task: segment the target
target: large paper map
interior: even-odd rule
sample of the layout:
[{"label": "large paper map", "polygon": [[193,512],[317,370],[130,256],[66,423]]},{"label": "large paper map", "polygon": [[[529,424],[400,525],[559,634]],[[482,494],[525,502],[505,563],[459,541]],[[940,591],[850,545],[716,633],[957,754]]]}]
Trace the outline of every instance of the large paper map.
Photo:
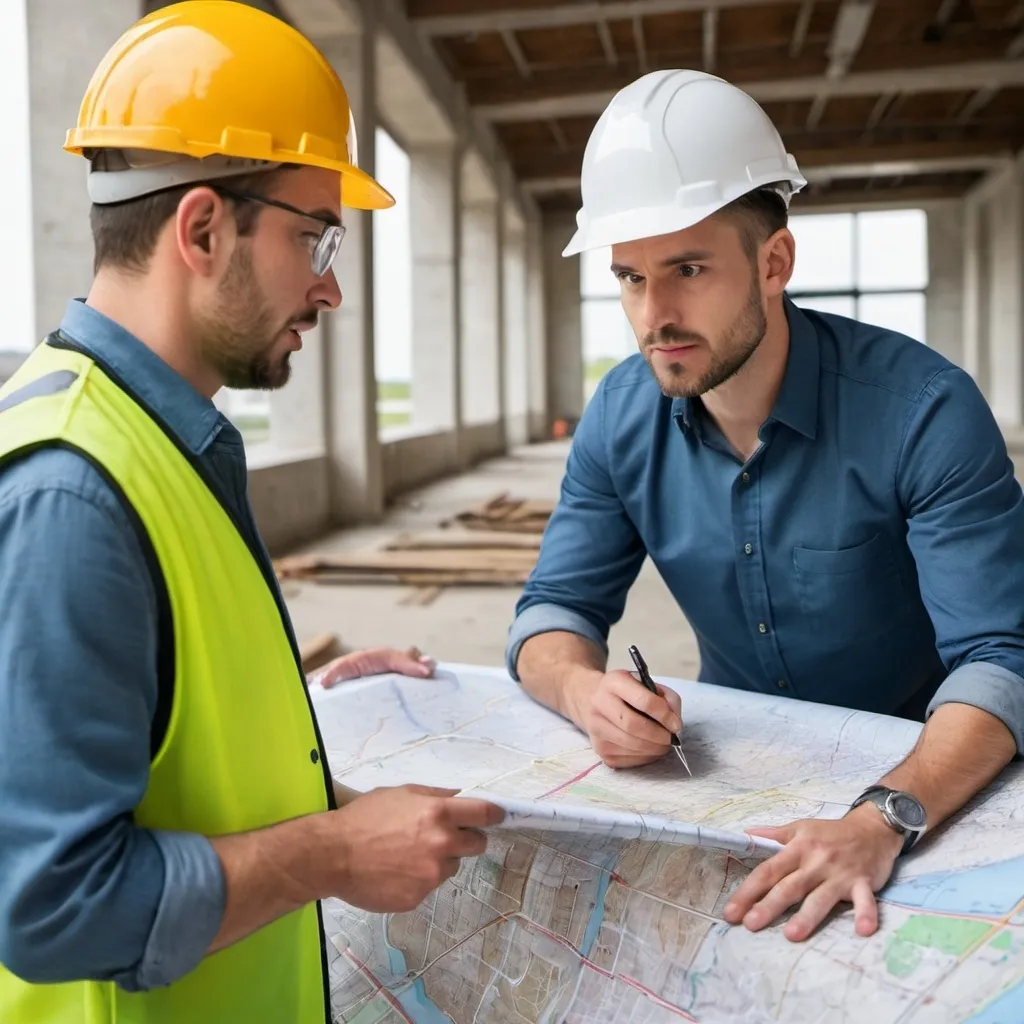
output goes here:
[{"label": "large paper map", "polygon": [[[428,1024],[658,1022],[821,1022],[1018,1024],[1024,1020],[1024,781],[1016,763],[947,827],[930,837],[903,863],[882,896],[880,931],[868,940],[856,937],[848,907],[804,944],[789,943],[778,925],[757,934],[725,924],[720,913],[729,895],[759,860],[710,847],[551,832],[495,830],[484,856],[464,863],[459,873],[412,913],[386,916],[365,913],[333,899],[324,903],[335,1020],[359,1024],[411,1021]],[[448,664],[430,682],[387,676],[312,693],[334,775],[355,790],[414,782],[521,798],[635,811],[734,832],[809,816],[838,817],[853,797],[902,758],[913,745],[919,725],[881,716],[662,678],[682,693],[685,749],[694,778],[671,756],[648,768],[616,772],[599,763],[580,732],[525,697],[503,671]]]}]

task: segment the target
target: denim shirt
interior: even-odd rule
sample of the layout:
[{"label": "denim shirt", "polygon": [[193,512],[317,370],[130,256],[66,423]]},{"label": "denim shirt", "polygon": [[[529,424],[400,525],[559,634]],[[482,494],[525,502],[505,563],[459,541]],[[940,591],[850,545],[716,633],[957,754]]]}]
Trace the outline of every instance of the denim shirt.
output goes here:
[{"label": "denim shirt", "polygon": [[1010,728],[1021,751],[1024,728],[1024,500],[994,416],[970,376],[924,345],[899,334],[841,317],[801,310],[785,299],[791,350],[774,410],[759,431],[760,447],[746,462],[736,455],[697,399],[665,398],[642,356],[635,355],[608,373],[586,409],[574,438],[559,500],[510,629],[506,664],[515,677],[520,647],[530,636],[564,630],[588,638],[605,650],[609,627],[621,617],[628,590],[648,554],[697,635],[703,682],[919,719],[944,702],[968,703],[995,714]]},{"label": "denim shirt", "polygon": [[[226,891],[219,860],[206,837],[138,828],[131,818],[148,784],[151,723],[157,703],[157,597],[142,550],[122,503],[92,464],[68,449],[43,449],[7,465],[0,472],[0,741],[0,962],[28,981],[112,980],[130,991],[170,984],[199,964],[221,924]],[[61,326],[63,332],[105,363],[157,413],[205,467],[253,547],[266,559],[248,501],[246,462],[241,436],[217,408],[130,333],[80,301],[72,301]]]}]

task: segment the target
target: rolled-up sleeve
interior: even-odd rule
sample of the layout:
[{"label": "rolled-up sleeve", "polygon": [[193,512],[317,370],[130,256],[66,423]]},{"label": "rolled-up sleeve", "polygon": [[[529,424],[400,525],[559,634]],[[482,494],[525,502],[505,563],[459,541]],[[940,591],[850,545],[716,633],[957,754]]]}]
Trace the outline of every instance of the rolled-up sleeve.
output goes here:
[{"label": "rolled-up sleeve", "polygon": [[935,375],[924,390],[909,421],[897,473],[897,487],[908,519],[908,541],[916,562],[921,593],[935,629],[937,650],[950,672],[928,706],[928,716],[941,704],[953,702],[971,704],[1001,719],[1016,739],[1018,753],[1024,753],[1024,500],[1000,430],[989,407],[973,379],[961,369],[949,368]]},{"label": "rolled-up sleeve", "polygon": [[156,700],[156,603],[145,560],[126,515],[97,471],[71,452],[43,451],[6,470],[0,480],[0,714],[5,739],[0,744],[0,961],[17,976],[34,983],[108,979],[131,991],[166,985],[192,969],[204,956],[221,922],[225,886],[218,857],[206,837],[137,828],[132,816],[148,785],[150,726]]},{"label": "rolled-up sleeve", "polygon": [[636,578],[646,553],[643,543],[616,490],[609,471],[605,438],[605,383],[601,384],[589,403],[575,433],[560,490],[559,500],[547,527],[535,567],[518,602],[506,649],[506,666],[516,680],[518,655],[524,643],[534,636],[551,631],[565,631],[584,636],[606,652],[609,627],[621,618],[629,589]]}]

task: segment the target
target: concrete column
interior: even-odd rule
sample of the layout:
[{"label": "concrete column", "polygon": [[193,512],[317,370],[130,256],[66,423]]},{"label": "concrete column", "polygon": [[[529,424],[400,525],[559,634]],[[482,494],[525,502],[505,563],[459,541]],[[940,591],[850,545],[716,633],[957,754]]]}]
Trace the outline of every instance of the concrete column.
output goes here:
[{"label": "concrete column", "polygon": [[41,336],[58,326],[69,298],[86,295],[91,281],[93,251],[86,186],[86,161],[62,151],[65,132],[75,126],[81,102],[94,70],[110,46],[143,12],[140,0],[105,0],[101,3],[70,3],[66,0],[31,0],[27,5],[32,203],[35,332]]},{"label": "concrete column", "polygon": [[303,349],[291,356],[291,375],[287,386],[270,393],[270,445],[274,452],[289,456],[306,457],[324,453],[326,440],[325,417],[325,349],[330,327],[322,321],[316,330],[303,333]]},{"label": "concrete column", "polygon": [[430,429],[459,429],[461,422],[458,293],[458,253],[461,243],[461,161],[456,147],[448,143],[411,148],[411,217],[413,309],[412,383],[413,421],[415,426]]},{"label": "concrete column", "polygon": [[926,321],[925,334],[928,345],[959,365],[963,365],[965,357],[964,337],[962,328],[964,315],[964,203],[959,200],[927,209],[927,225],[929,281],[926,293]]},{"label": "concrete column", "polygon": [[527,341],[528,347],[528,393],[530,428],[530,441],[536,441],[549,438],[551,434],[551,419],[549,414],[545,298],[544,248],[543,229],[541,221],[528,223],[526,242],[526,260],[528,307]]},{"label": "concrete column", "polygon": [[462,408],[464,425],[475,425],[497,422],[501,416],[502,398],[500,388],[499,232],[497,199],[480,199],[464,206],[462,229],[463,241],[460,268],[462,306],[461,314],[462,360]]},{"label": "concrete column", "polygon": [[[29,44],[26,0],[9,0],[5,5],[0,5],[0,33],[7,42],[8,63],[5,72],[7,91],[5,104],[9,150],[14,157],[5,161],[4,174],[5,188],[0,191],[0,250],[3,254],[5,294],[5,332],[0,344],[0,351],[26,353],[40,340],[36,335],[36,298],[33,262],[33,236],[30,137]],[[0,360],[0,383],[8,376],[7,370],[20,363],[20,356]]]},{"label": "concrete column", "polygon": [[544,224],[544,264],[549,409],[552,419],[564,419],[574,424],[582,414],[584,399],[584,383],[580,265],[580,257],[564,258],[561,254],[575,230],[575,218],[568,214],[546,216]]},{"label": "concrete column", "polygon": [[990,401],[996,418],[1007,428],[1018,428],[1024,424],[1024,161],[1018,160],[999,180],[996,190],[987,203],[990,235],[989,294],[989,317]]},{"label": "concrete column", "polygon": [[[336,522],[372,520],[382,515],[384,502],[380,447],[377,430],[373,306],[373,235],[370,214],[346,208],[343,212],[348,231],[335,267],[343,295],[341,310],[323,317],[325,334],[323,379],[331,517]],[[375,97],[375,28],[369,8],[362,32],[321,42],[321,49],[341,76],[352,104],[358,134],[360,167],[373,175],[377,115]]]},{"label": "concrete column", "polygon": [[506,437],[509,445],[521,445],[529,442],[529,370],[528,317],[525,225],[506,207],[503,243],[504,327],[504,382]]}]

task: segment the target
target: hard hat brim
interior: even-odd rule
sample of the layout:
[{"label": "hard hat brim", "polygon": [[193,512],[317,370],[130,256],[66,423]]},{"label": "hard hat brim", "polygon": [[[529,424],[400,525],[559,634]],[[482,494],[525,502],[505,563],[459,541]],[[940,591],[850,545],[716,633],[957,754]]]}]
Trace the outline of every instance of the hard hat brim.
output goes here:
[{"label": "hard hat brim", "polygon": [[64,151],[82,157],[87,150],[129,148],[179,154],[184,157],[199,159],[217,154],[261,160],[271,163],[283,163],[314,167],[337,172],[341,175],[341,202],[344,207],[365,210],[380,210],[395,206],[395,198],[371,176],[350,162],[316,153],[313,146],[310,151],[296,152],[257,143],[267,140],[255,140],[257,145],[239,146],[238,132],[232,137],[229,129],[225,133],[225,145],[216,146],[191,144],[162,129],[130,129],[115,127],[107,129],[73,129],[67,132]]}]

